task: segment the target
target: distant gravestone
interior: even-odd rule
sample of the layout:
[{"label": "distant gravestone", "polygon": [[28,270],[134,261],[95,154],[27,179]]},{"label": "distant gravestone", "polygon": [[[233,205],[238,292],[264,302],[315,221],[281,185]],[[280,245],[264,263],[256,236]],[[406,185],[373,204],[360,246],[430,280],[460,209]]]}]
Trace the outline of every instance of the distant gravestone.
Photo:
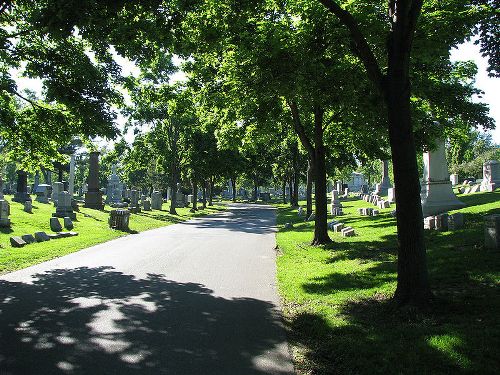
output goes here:
[{"label": "distant gravestone", "polygon": [[396,200],[395,192],[396,194],[395,188],[389,188],[388,191],[388,202],[393,203],[395,203],[395,198]]},{"label": "distant gravestone", "polygon": [[42,242],[49,241],[50,239],[50,238],[45,232],[41,231],[34,233],[35,240],[38,242]]},{"label": "distant gravestone", "polygon": [[11,223],[9,216],[10,214],[10,205],[7,200],[2,199],[1,201],[0,199],[0,227],[10,227]]},{"label": "distant gravestone", "polygon": [[30,244],[36,242],[34,236],[31,234],[24,234],[26,235],[22,235],[21,238],[28,244]]},{"label": "distant gravestone", "polygon": [[51,186],[47,184],[38,184],[37,188],[35,189],[36,199],[35,199],[37,202],[46,204],[49,203],[49,194]]},{"label": "distant gravestone", "polygon": [[10,237],[10,243],[12,247],[19,248],[23,247],[27,244],[21,237],[17,236],[12,236],[14,237]]},{"label": "distant gravestone", "polygon": [[496,160],[486,161],[483,165],[483,180],[481,184],[481,191],[493,191],[500,186],[500,162]]},{"label": "distant gravestone", "polygon": [[139,191],[135,190],[131,190],[130,195],[130,210],[132,213],[141,212],[141,209],[139,205]]},{"label": "distant gravestone", "polygon": [[118,209],[114,210],[110,210],[110,216],[108,222],[109,226],[114,229],[124,231],[128,231],[129,229],[130,211],[126,209]]},{"label": "distant gravestone", "polygon": [[74,220],[76,219],[76,213],[73,212],[73,209],[71,196],[67,191],[63,191],[59,193],[58,198],[58,203],[56,209],[56,213],[53,214],[53,216],[62,218],[67,217],[68,217]]},{"label": "distant gravestone", "polygon": [[470,191],[470,193],[475,193],[479,191],[480,191],[480,186],[478,183],[477,185],[473,185]]},{"label": "distant gravestone", "polygon": [[60,232],[62,229],[61,223],[60,223],[58,218],[56,217],[51,217],[50,220],[50,229],[54,232]]},{"label": "distant gravestone", "polygon": [[121,202],[122,197],[123,185],[120,181],[119,177],[117,173],[117,169],[116,165],[112,165],[112,172],[108,180],[107,192],[106,199],[106,203],[111,205],[116,204]]},{"label": "distant gravestone", "polygon": [[464,225],[464,218],[462,213],[456,213],[448,215],[448,230],[452,231],[455,230],[462,229]]},{"label": "distant gravestone", "polygon": [[17,173],[17,187],[16,192],[12,200],[16,202],[25,203],[23,202],[27,201],[32,199],[28,193],[27,187],[28,189],[27,182],[27,172],[25,171],[19,170],[15,173]]},{"label": "distant gravestone", "polygon": [[151,202],[149,200],[145,199],[144,201],[143,199],[143,207],[144,211],[151,211]]},{"label": "distant gravestone", "polygon": [[450,180],[452,184],[452,186],[455,186],[459,184],[459,178],[458,174],[451,174],[450,176]]},{"label": "distant gravestone", "polygon": [[64,191],[64,184],[61,182],[54,182],[52,185],[52,201],[53,201],[55,206],[57,206],[60,192]]},{"label": "distant gravestone", "polygon": [[23,210],[28,213],[32,213],[32,202],[31,200],[29,201],[24,202],[24,206]]},{"label": "distant gravestone", "polygon": [[151,208],[155,210],[161,210],[163,202],[161,194],[159,191],[153,191],[152,195],[151,196]]},{"label": "distant gravestone", "polygon": [[84,207],[101,210],[105,207],[102,200],[102,192],[99,188],[99,152],[91,152],[89,156],[89,174],[87,180],[87,191],[85,195],[85,202]]}]

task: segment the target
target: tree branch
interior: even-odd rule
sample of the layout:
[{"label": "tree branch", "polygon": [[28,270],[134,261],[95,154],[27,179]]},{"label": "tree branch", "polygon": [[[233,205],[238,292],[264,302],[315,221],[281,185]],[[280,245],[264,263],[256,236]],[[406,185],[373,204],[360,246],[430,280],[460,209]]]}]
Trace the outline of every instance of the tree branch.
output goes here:
[{"label": "tree branch", "polygon": [[317,0],[321,3],[332,13],[336,16],[343,25],[348,29],[352,39],[357,49],[362,62],[370,79],[376,86],[382,95],[385,95],[385,91],[384,76],[381,71],[378,63],[373,52],[354,17],[333,0]]},{"label": "tree branch", "polygon": [[311,141],[308,137],[306,133],[302,123],[300,119],[298,107],[296,101],[286,101],[291,111],[292,115],[294,128],[302,144],[310,156],[311,160],[314,160],[315,153],[314,151],[314,147]]}]

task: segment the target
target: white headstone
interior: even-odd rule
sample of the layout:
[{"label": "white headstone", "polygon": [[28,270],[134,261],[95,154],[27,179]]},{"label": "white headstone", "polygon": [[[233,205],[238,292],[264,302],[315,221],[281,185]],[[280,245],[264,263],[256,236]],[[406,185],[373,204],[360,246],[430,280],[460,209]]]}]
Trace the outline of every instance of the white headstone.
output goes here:
[{"label": "white headstone", "polygon": [[423,156],[424,164],[423,182],[421,198],[423,214],[425,217],[464,207],[466,205],[459,200],[453,192],[446,160],[445,148],[445,144],[444,140],[437,140],[437,148],[433,151],[426,152]]}]

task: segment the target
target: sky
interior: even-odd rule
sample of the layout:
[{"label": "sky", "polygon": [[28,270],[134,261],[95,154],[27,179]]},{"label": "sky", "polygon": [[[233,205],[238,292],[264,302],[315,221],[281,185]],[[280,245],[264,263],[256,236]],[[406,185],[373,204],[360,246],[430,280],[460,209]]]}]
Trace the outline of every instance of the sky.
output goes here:
[{"label": "sky", "polygon": [[[451,51],[451,61],[461,61],[472,60],[476,63],[478,70],[475,81],[475,86],[485,92],[481,98],[474,98],[474,100],[481,101],[489,105],[490,115],[496,122],[497,128],[491,132],[493,140],[496,144],[500,144],[500,101],[496,95],[500,95],[500,78],[495,78],[489,77],[486,70],[487,64],[487,60],[481,56],[478,46],[471,41],[463,44]],[[13,72],[16,76],[16,81],[20,90],[29,89],[34,91],[40,94],[42,90],[42,84],[40,80],[29,79],[18,76],[18,72]],[[125,77],[130,74],[137,76],[140,72],[138,67],[132,62],[115,54],[115,58],[122,68],[122,73]],[[180,71],[171,76],[172,82],[181,81],[186,79],[185,73]],[[119,128],[123,129],[126,119],[119,114],[116,122]],[[130,143],[134,140],[134,136],[131,129],[125,136],[126,141]],[[108,142],[104,140],[98,140],[98,143],[103,146]],[[178,66],[182,60],[174,58],[174,63]]]}]

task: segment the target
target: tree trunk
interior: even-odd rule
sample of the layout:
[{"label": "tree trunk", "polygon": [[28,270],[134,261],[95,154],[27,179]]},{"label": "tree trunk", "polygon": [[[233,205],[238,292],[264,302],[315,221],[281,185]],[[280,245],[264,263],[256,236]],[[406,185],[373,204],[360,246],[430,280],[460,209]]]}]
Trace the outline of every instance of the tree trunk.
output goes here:
[{"label": "tree trunk", "polygon": [[197,205],[197,203],[198,187],[196,179],[193,178],[192,181],[192,192],[193,196],[192,201],[192,207],[190,211],[193,212],[194,212],[198,210]]},{"label": "tree trunk", "polygon": [[258,183],[257,178],[254,178],[254,193],[253,191],[254,201],[257,202],[258,200]]},{"label": "tree trunk", "polygon": [[177,179],[176,180],[177,173],[177,169],[174,161],[173,163],[172,161],[170,169],[171,173],[170,184],[171,195],[170,200],[170,206],[169,213],[172,214],[177,215],[176,208],[176,189],[177,189],[176,185]]},{"label": "tree trunk", "polygon": [[289,198],[290,206],[294,207],[294,201],[293,184],[293,178],[291,175],[288,179],[289,193]]},{"label": "tree trunk", "polygon": [[283,204],[286,204],[287,203],[286,194],[286,178],[284,178],[282,184],[282,194]]},{"label": "tree trunk", "polygon": [[206,181],[207,180],[203,179],[202,186],[202,208],[203,210],[206,209]]},{"label": "tree trunk", "polygon": [[408,47],[397,43],[398,37],[392,41],[389,56],[389,64],[386,99],[388,112],[389,128],[389,134],[392,156],[395,187],[397,192],[396,196],[397,214],[397,226],[399,246],[398,253],[398,282],[394,298],[400,304],[408,304],[423,305],[427,304],[432,295],[429,284],[426,260],[426,251],[424,242],[423,219],[420,194],[420,188],[413,129],[411,119],[410,98],[409,61]]},{"label": "tree trunk", "polygon": [[292,198],[293,196],[293,201],[292,205],[297,208],[299,204],[298,192],[299,182],[299,165],[298,167],[299,157],[298,148],[296,144],[293,148],[293,173],[292,177],[293,181],[293,191]]},{"label": "tree trunk", "polygon": [[232,192],[232,201],[235,202],[236,202],[236,180],[235,178],[231,178]]},{"label": "tree trunk", "polygon": [[309,160],[308,161],[307,175],[306,192],[306,217],[308,218],[311,216],[312,212],[312,187],[314,175],[313,161]]},{"label": "tree trunk", "polygon": [[315,153],[314,173],[315,177],[315,225],[314,238],[312,242],[313,245],[320,245],[332,242],[328,235],[327,220],[327,214],[326,175],[325,150],[323,139],[323,117],[324,111],[320,108],[316,106],[314,116],[314,139],[315,145],[314,149]]},{"label": "tree trunk", "polygon": [[208,206],[213,206],[213,193],[214,183],[212,175],[209,180],[209,193]]}]

